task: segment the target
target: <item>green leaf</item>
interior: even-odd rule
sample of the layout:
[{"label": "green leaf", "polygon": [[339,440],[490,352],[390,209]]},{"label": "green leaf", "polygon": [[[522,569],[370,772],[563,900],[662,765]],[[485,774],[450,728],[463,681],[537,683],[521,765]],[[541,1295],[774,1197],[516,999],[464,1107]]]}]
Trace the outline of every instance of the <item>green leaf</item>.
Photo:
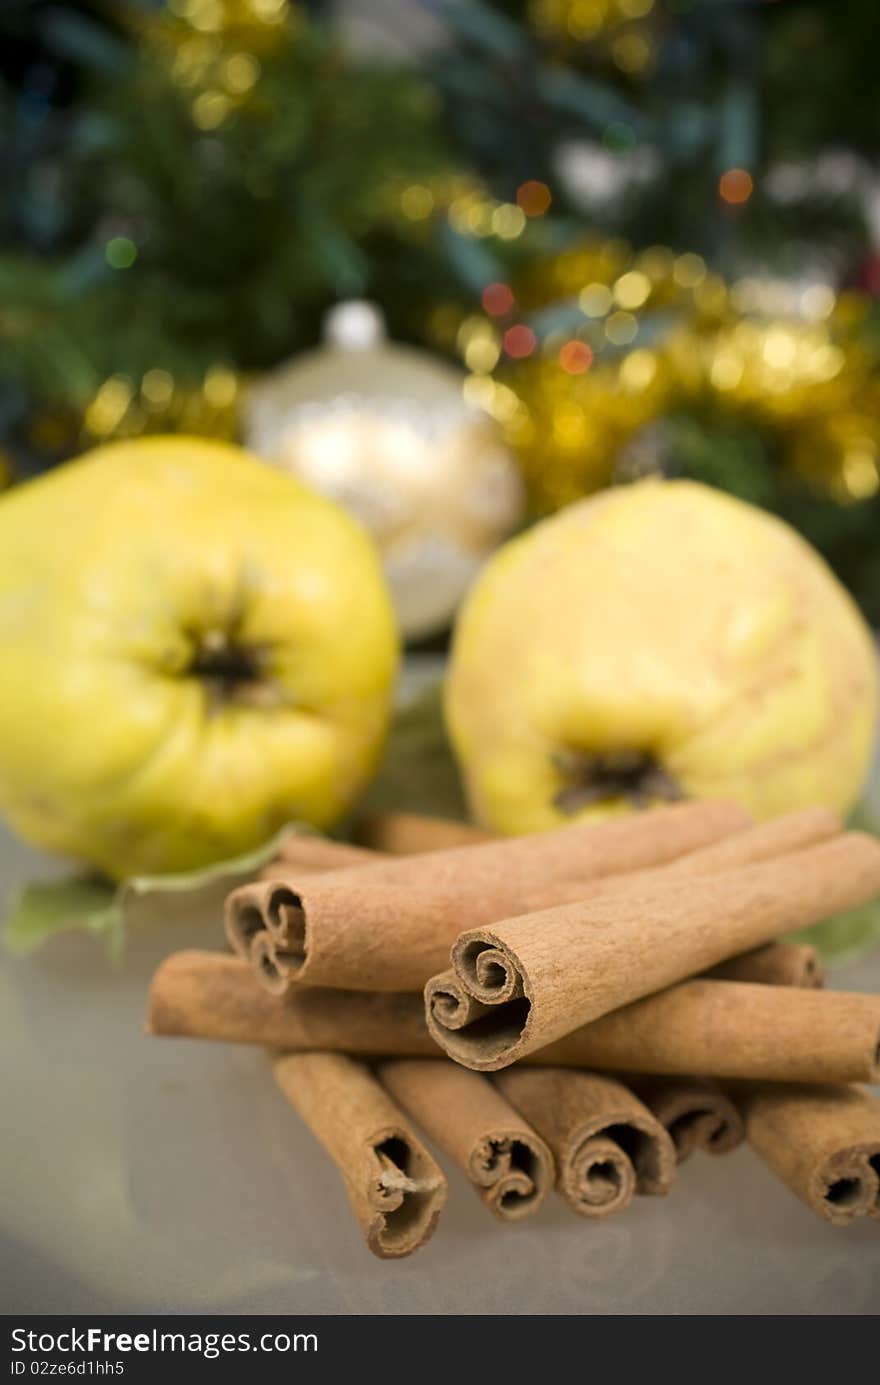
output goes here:
[{"label": "green leaf", "polygon": [[314,830],[302,824],[288,824],[258,848],[192,872],[131,877],[119,886],[116,893],[116,902],[126,926],[149,922],[160,908],[165,921],[173,921],[175,916],[189,920],[196,914],[210,913],[216,916],[230,890],[252,878],[261,867],[278,854],[281,844],[287,837],[299,833],[310,833]]},{"label": "green leaf", "polygon": [[[793,941],[808,942],[817,947],[824,960],[838,964],[856,960],[874,949],[880,941],[880,900],[875,900],[840,913],[829,919],[791,935]],[[876,835],[878,824],[869,799],[865,799],[850,815],[847,825],[851,830],[868,832]]]},{"label": "green leaf", "polygon": [[12,897],[5,928],[5,941],[8,949],[16,955],[26,955],[57,934],[75,929],[84,929],[96,936],[111,936],[121,921],[116,903],[116,888],[108,881],[80,877],[49,882],[36,882],[25,885]]},{"label": "green leaf", "polygon": [[14,954],[26,956],[60,933],[79,929],[105,941],[112,960],[120,958],[127,926],[153,920],[159,908],[166,922],[178,915],[183,919],[210,911],[216,916],[228,891],[251,877],[264,864],[278,853],[281,842],[292,833],[312,830],[292,823],[286,826],[259,847],[234,858],[188,873],[133,877],[118,885],[100,878],[78,877],[26,884],[10,900],[4,932],[5,945]]},{"label": "green leaf", "polygon": [[810,943],[817,948],[824,960],[838,964],[856,960],[872,950],[880,940],[880,901],[874,901],[835,916],[821,923],[792,935],[790,940]]},{"label": "green leaf", "polygon": [[397,712],[377,777],[358,807],[358,811],[390,811],[413,812],[466,820],[468,816],[459,773],[444,728],[442,710],[442,682],[432,684],[404,704]]}]

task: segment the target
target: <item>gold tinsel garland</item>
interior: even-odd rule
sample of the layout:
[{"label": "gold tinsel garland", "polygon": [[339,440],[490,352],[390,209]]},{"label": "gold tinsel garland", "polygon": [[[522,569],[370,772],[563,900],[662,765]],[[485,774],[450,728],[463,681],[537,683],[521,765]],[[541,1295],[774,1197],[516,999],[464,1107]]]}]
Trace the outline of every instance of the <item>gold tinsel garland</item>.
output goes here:
[{"label": "gold tinsel garland", "polygon": [[[629,443],[667,413],[697,408],[747,420],[773,435],[788,466],[819,491],[840,500],[864,499],[880,490],[880,383],[875,382],[875,354],[864,342],[865,299],[818,284],[802,286],[751,278],[728,285],[693,253],[677,254],[661,246],[634,252],[621,240],[586,241],[559,254],[525,254],[532,266],[510,282],[486,285],[480,311],[440,303],[425,330],[434,345],[460,355],[468,371],[464,394],[499,421],[521,462],[535,510],[550,511],[608,483]],[[286,0],[170,0],[166,11],[146,21],[144,36],[187,93],[196,125],[213,129],[258,92],[262,61],[298,31],[300,13]],[[235,437],[243,382],[227,365],[216,365],[198,382],[181,382],[157,366],[136,380],[118,374],[100,383],[79,424],[82,443],[152,431],[181,431]],[[416,183],[392,180],[378,192],[386,213],[412,238],[429,240],[443,221],[463,237],[528,244],[529,223],[548,211],[552,194],[542,182],[524,183],[513,202],[493,198],[479,181],[466,175],[444,175]],[[626,38],[654,20],[652,0],[535,0],[530,15],[537,34],[579,40],[597,35]]]},{"label": "gold tinsel garland", "polygon": [[[618,240],[586,243],[535,264],[516,284],[489,285],[482,298],[493,311],[465,313],[453,304],[439,306],[427,327],[436,345],[457,351],[466,365],[465,396],[497,419],[520,460],[535,510],[553,510],[608,483],[626,446],[641,430],[670,412],[695,409],[747,420],[778,440],[786,464],[817,491],[842,501],[868,498],[880,489],[880,389],[875,354],[863,340],[867,300],[817,283],[798,288],[778,281],[746,279],[730,285],[708,270],[700,256],[654,247],[635,253]],[[155,431],[184,431],[229,438],[236,436],[243,380],[227,366],[216,366],[196,385],[182,385],[161,369],[149,370],[138,382],[116,375],[103,382],[83,415],[82,430],[85,442]],[[442,185],[430,193],[441,216],[479,203],[480,193],[469,184]]]},{"label": "gold tinsel garland", "polygon": [[837,295],[824,283],[800,286],[772,280],[746,279],[730,285],[710,272],[700,256],[654,247],[635,253],[619,241],[587,242],[534,266],[519,284],[492,286],[503,311],[468,316],[459,324],[457,346],[472,374],[465,388],[502,423],[521,460],[535,509],[550,511],[608,483],[625,447],[643,428],[672,411],[698,410],[742,419],[770,433],[779,444],[784,462],[814,488],[839,500],[864,499],[880,490],[880,385],[876,378],[876,355],[863,338],[868,302],[854,293]]}]

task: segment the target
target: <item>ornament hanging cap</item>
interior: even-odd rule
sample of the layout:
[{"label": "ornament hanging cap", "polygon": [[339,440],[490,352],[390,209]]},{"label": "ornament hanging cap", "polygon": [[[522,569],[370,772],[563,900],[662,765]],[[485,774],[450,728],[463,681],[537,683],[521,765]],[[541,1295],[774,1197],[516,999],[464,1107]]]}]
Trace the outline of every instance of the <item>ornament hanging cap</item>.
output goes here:
[{"label": "ornament hanging cap", "polygon": [[346,351],[369,351],[386,339],[384,318],[378,306],[366,300],[347,300],[337,304],[326,312],[322,325],[324,339],[329,346]]}]

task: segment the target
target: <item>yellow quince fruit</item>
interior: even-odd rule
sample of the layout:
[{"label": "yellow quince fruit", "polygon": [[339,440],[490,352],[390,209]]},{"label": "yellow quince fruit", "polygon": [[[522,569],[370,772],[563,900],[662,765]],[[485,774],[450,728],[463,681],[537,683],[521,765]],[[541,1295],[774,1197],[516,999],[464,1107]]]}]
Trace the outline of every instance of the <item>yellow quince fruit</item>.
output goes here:
[{"label": "yellow quince fruit", "polygon": [[645,480],[576,503],[502,547],[484,569],[459,615],[445,697],[447,723],[477,820],[502,833],[528,832],[681,796],[735,798],[761,819],[811,804],[847,812],[859,795],[872,751],[877,699],[876,653],[870,633],[854,603],[817,553],[782,520],[697,482]]},{"label": "yellow quince fruit", "polygon": [[0,809],[20,835],[35,844],[84,859],[112,875],[188,870],[251,849],[289,819],[328,828],[345,812],[372,772],[386,730],[398,644],[390,603],[374,548],[360,527],[337,506],[229,444],[175,436],[109,444],[7,494],[0,504]]}]

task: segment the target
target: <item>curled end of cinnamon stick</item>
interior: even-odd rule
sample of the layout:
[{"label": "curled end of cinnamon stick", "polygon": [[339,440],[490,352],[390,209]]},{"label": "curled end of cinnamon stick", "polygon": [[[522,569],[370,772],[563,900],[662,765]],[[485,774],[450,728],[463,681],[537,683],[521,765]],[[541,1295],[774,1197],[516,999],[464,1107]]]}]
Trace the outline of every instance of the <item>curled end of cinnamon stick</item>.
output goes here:
[{"label": "curled end of cinnamon stick", "polygon": [[647,1078],[633,1081],[633,1089],[664,1127],[672,1140],[679,1164],[697,1150],[716,1155],[732,1152],[744,1139],[744,1122],[735,1105],[716,1084],[704,1080],[684,1078]]},{"label": "curled end of cinnamon stick", "polygon": [[425,987],[426,1019],[432,1038],[457,1062],[476,1071],[491,1071],[506,1067],[516,1058],[527,1033],[531,1006],[522,968],[513,951],[488,930],[474,930],[461,935],[452,949],[453,970],[431,979]]},{"label": "curled end of cinnamon stick", "polygon": [[278,1054],[273,1061],[273,1072],[278,1085],[338,1167],[351,1205],[370,1250],[381,1258],[401,1258],[420,1248],[433,1233],[447,1196],[446,1177],[367,1066],[342,1054],[317,1052]]},{"label": "curled end of cinnamon stick", "polygon": [[580,1216],[603,1217],[623,1209],[635,1194],[666,1195],[674,1182],[676,1163],[674,1145],[663,1126],[637,1097],[620,1083],[585,1072],[551,1068],[524,1068],[518,1065],[500,1074],[496,1081],[500,1091],[547,1142],[557,1161],[557,1188],[569,1207]]},{"label": "curled end of cinnamon stick", "polygon": [[825,985],[825,972],[820,956],[813,945],[802,943],[773,942],[741,954],[717,965],[705,974],[711,978],[792,987],[803,989],[819,989]]},{"label": "curled end of cinnamon stick", "polygon": [[[367,1201],[374,1213],[365,1226],[366,1241],[371,1251],[380,1258],[400,1258],[410,1254],[424,1244],[433,1234],[446,1198],[445,1181],[433,1160],[403,1128],[390,1128],[378,1135],[370,1151],[374,1166],[374,1173],[367,1191]],[[361,1193],[349,1184],[349,1194],[356,1205]]]},{"label": "curled end of cinnamon stick", "polygon": [[554,1163],[547,1145],[535,1134],[518,1128],[510,1131],[494,1130],[473,1149],[468,1169],[470,1177],[481,1193],[486,1206],[501,1220],[517,1220],[532,1214],[544,1200],[554,1181]]},{"label": "curled end of cinnamon stick", "polygon": [[468,994],[454,972],[450,970],[430,980],[425,987],[426,1012],[430,1028],[435,1025],[438,1030],[460,1030],[491,1011],[489,1006],[484,1005]]},{"label": "curled end of cinnamon stick", "polygon": [[772,1170],[825,1222],[838,1226],[846,1225],[862,1215],[880,1219],[880,1102],[864,1087],[831,1083],[733,1084],[731,1093],[743,1113],[747,1139]]},{"label": "curled end of cinnamon stick", "polygon": [[232,950],[238,955],[248,960],[252,941],[265,927],[259,895],[251,885],[244,885],[233,891],[227,896],[224,909],[224,929],[227,940]]},{"label": "curled end of cinnamon stick", "polygon": [[567,1204],[576,1214],[592,1218],[601,1218],[621,1212],[631,1201],[636,1191],[636,1175],[632,1163],[620,1146],[611,1138],[600,1136],[584,1140],[566,1162],[561,1166],[558,1184],[559,1192]]},{"label": "curled end of cinnamon stick", "polygon": [[283,996],[289,992],[294,978],[285,954],[279,950],[267,930],[263,929],[252,937],[249,953],[250,964],[263,989],[276,996]]},{"label": "curled end of cinnamon stick", "polygon": [[880,1220],[880,1144],[865,1144],[837,1152],[816,1170],[813,1186],[809,1191],[808,1200],[828,1222],[834,1225],[847,1225],[860,1216],[869,1215]]},{"label": "curled end of cinnamon stick", "polygon": [[265,881],[258,884],[242,886],[228,896],[225,908],[224,923],[227,939],[235,952],[249,961],[262,987],[274,995],[283,995],[299,980],[306,962],[308,940],[305,908],[301,898],[288,881]]}]

